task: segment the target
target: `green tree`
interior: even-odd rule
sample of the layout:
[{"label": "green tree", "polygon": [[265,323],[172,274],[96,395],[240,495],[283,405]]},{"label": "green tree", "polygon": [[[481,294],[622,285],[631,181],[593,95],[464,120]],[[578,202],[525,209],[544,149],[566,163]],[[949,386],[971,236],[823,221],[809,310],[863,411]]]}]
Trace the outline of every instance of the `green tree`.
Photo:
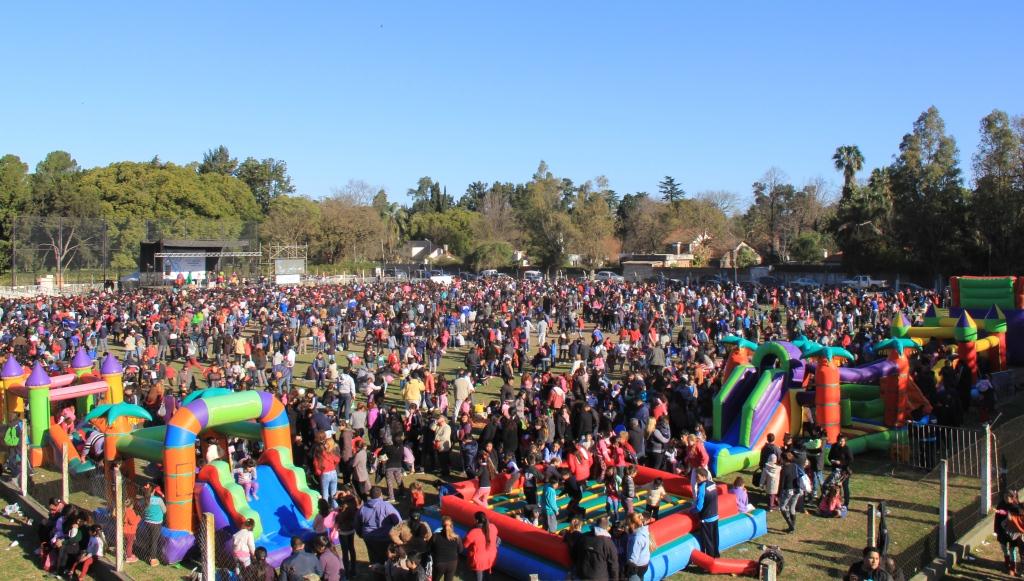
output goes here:
[{"label": "green tree", "polygon": [[904,258],[897,250],[898,244],[895,235],[891,173],[890,168],[878,168],[873,170],[867,185],[862,187],[856,185],[849,191],[844,192],[827,227],[843,256],[843,264],[852,271],[861,272],[897,266]]},{"label": "green tree", "polygon": [[412,216],[409,227],[412,239],[426,239],[438,246],[446,246],[449,252],[458,256],[465,256],[470,251],[473,241],[473,234],[477,227],[478,214],[459,208],[454,208],[444,212],[420,212]]},{"label": "green tree", "polygon": [[981,139],[973,160],[975,184],[974,194],[971,200],[973,228],[981,255],[979,263],[987,264],[988,273],[1018,272],[1024,269],[1024,246],[1020,243],[1024,236],[1024,118],[1011,119],[1004,111],[994,110],[981,121],[980,127]]},{"label": "green tree", "polygon": [[815,231],[809,231],[797,236],[789,246],[788,251],[789,257],[792,261],[805,264],[820,263],[824,257],[823,241],[821,235]]},{"label": "green tree", "polygon": [[286,196],[276,197],[270,204],[266,219],[261,229],[261,235],[266,242],[287,245],[308,245],[315,248],[321,237],[321,222],[322,214],[320,205],[314,200],[301,196]]},{"label": "green tree", "polygon": [[485,269],[498,268],[511,264],[513,258],[514,250],[511,245],[506,242],[498,241],[489,241],[478,244],[470,251],[466,257],[466,262],[468,266],[474,270],[479,271]]},{"label": "green tree", "polygon": [[738,251],[736,257],[736,266],[741,269],[746,268],[760,264],[760,257],[751,249],[745,246],[741,246]]},{"label": "green tree", "polygon": [[281,196],[293,194],[296,190],[287,171],[287,164],[283,161],[270,158],[259,160],[249,156],[238,167],[235,173],[236,177],[248,186],[252,192],[257,202],[265,214],[269,213],[271,202]]},{"label": "green tree", "polygon": [[91,210],[88,205],[79,203],[78,184],[83,170],[67,151],[52,151],[37,164],[32,179],[32,198],[28,212],[37,215],[74,215],[83,212],[89,214]]},{"label": "green tree", "polygon": [[555,177],[542,159],[532,179],[526,186],[526,193],[519,209],[519,215],[528,243],[530,259],[549,271],[564,264],[570,247],[574,246],[578,236],[577,230],[562,204],[563,181]]},{"label": "green tree", "polygon": [[615,236],[615,218],[609,202],[609,189],[607,179],[602,176],[592,181],[586,182],[576,189],[576,195],[572,203],[571,219],[578,235],[573,248],[581,257],[587,267],[599,267],[617,258],[620,246]]},{"label": "green tree", "polygon": [[213,149],[209,150],[204,154],[202,162],[198,165],[198,170],[199,174],[214,173],[225,175],[233,175],[238,168],[238,162],[237,158],[232,158],[227,147],[221,145]]},{"label": "green tree", "polygon": [[965,192],[962,186],[957,147],[954,138],[946,134],[943,120],[935,107],[931,107],[916,119],[911,132],[905,135],[900,145],[900,152],[893,165],[891,172],[897,237],[901,245],[908,250],[910,266],[914,271],[936,275],[943,272],[958,272],[963,265],[964,242],[969,238],[966,219],[967,208]]},{"label": "green tree", "polygon": [[481,181],[475,181],[468,185],[466,191],[460,199],[458,205],[470,211],[479,211],[479,207],[484,197],[490,190],[487,184]]},{"label": "green tree", "polygon": [[663,180],[659,183],[658,188],[663,200],[669,203],[674,204],[684,199],[686,195],[685,192],[672,176],[665,176]]},{"label": "green tree", "polygon": [[29,173],[29,166],[16,155],[8,154],[0,158],[0,270],[5,270],[11,266],[10,255],[13,221],[16,216],[23,211],[29,202],[32,194],[32,183]]},{"label": "green tree", "polygon": [[855,183],[856,174],[863,168],[864,162],[864,158],[858,146],[854,145],[844,145],[837,148],[832,158],[836,170],[843,172],[844,178],[844,184],[843,191],[851,191]]}]

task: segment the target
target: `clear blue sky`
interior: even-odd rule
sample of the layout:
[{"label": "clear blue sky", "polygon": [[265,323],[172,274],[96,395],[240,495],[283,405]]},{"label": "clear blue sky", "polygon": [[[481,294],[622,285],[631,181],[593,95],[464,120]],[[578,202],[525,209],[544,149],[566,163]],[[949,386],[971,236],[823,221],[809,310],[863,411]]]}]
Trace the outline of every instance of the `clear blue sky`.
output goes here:
[{"label": "clear blue sky", "polygon": [[870,167],[888,163],[916,116],[935,104],[959,143],[963,168],[969,170],[980,118],[995,108],[1024,114],[1019,26],[1024,12],[1021,2],[594,2],[479,0],[459,2],[16,2],[5,7],[0,45],[6,57],[0,99],[0,153],[16,153],[33,166],[50,150],[66,149],[85,167],[153,157],[181,163],[199,159],[206,149],[225,143],[234,155],[285,159],[300,193],[321,197],[350,179],[361,179],[401,195],[423,174],[439,179],[456,198],[472,180],[526,181],[543,158],[557,175],[580,181],[604,174],[618,192],[654,191],[663,175],[673,175],[688,192],[726,188],[746,198],[751,182],[776,165],[798,183],[820,175],[838,185],[830,158],[837,144],[858,143]]}]

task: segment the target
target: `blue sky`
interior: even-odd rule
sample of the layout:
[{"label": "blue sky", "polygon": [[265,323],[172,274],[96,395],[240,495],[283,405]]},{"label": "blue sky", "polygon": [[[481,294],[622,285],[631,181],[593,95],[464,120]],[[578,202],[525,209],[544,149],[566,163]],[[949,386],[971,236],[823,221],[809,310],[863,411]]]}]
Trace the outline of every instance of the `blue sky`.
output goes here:
[{"label": "blue sky", "polygon": [[838,185],[830,158],[837,144],[858,143],[871,167],[889,162],[916,116],[935,104],[959,143],[963,168],[968,171],[981,118],[994,108],[1023,114],[1019,27],[1024,5],[1018,2],[562,2],[478,0],[462,2],[337,2],[13,3],[5,8],[0,46],[6,56],[0,103],[0,153],[16,153],[33,166],[50,150],[66,149],[86,168],[119,160],[161,159],[183,163],[200,158],[204,150],[225,143],[234,155],[285,159],[300,193],[321,197],[351,179],[362,179],[401,196],[424,174],[439,180],[457,197],[474,180],[526,181],[543,158],[557,175],[581,181],[604,174],[617,192],[654,191],[663,175],[673,175],[689,193],[721,188],[748,197],[751,183],[774,165],[800,184],[819,175]]}]

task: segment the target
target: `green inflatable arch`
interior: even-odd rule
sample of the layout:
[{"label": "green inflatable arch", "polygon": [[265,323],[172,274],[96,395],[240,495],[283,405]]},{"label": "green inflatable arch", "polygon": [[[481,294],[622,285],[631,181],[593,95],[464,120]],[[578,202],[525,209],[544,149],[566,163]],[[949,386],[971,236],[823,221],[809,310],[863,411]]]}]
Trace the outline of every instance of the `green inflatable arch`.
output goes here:
[{"label": "green inflatable arch", "polygon": [[754,355],[752,362],[755,367],[761,370],[762,363],[766,357],[774,356],[779,365],[778,369],[789,372],[790,368],[790,354],[781,344],[774,342],[768,342],[760,345]]}]

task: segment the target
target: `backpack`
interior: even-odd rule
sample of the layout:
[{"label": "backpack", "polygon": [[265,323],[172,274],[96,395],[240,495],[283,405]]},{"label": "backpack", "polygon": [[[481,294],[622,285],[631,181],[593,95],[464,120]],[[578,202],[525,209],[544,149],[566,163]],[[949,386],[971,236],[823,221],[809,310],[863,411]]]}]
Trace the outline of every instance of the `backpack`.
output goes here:
[{"label": "backpack", "polygon": [[4,437],[4,443],[11,447],[19,446],[20,440],[20,436],[18,431],[17,423],[9,427],[6,431]]}]

